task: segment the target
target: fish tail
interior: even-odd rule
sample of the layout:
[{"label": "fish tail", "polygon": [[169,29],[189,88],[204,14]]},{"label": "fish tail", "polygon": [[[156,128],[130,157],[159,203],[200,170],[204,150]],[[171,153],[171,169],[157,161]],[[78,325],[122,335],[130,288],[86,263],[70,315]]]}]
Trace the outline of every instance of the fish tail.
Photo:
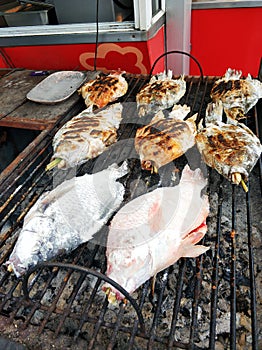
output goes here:
[{"label": "fish tail", "polygon": [[191,170],[188,164],[184,167],[184,168],[182,172],[180,183],[185,182],[195,183],[197,185],[201,186],[202,189],[207,183],[207,179],[205,179],[200,169],[199,168],[195,170]]},{"label": "fish tail", "polygon": [[115,163],[108,167],[109,170],[114,172],[114,178],[117,179],[122,177],[128,173],[128,165],[127,161],[124,161],[122,165],[118,167],[119,166]]}]

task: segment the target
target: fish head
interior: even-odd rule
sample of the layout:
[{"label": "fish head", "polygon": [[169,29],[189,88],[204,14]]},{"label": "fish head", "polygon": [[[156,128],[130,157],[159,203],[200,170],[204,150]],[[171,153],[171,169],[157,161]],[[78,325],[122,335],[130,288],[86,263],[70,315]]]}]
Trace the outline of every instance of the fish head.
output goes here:
[{"label": "fish head", "polygon": [[[41,238],[50,236],[49,232],[52,226],[52,220],[47,218],[44,219],[43,215],[35,215],[24,225],[19,235],[17,242],[6,264],[8,271],[12,272],[13,271],[18,278],[25,273],[30,267],[34,266],[41,260],[42,260],[40,251],[41,251],[42,242]],[[48,250],[48,241],[46,245]]]}]

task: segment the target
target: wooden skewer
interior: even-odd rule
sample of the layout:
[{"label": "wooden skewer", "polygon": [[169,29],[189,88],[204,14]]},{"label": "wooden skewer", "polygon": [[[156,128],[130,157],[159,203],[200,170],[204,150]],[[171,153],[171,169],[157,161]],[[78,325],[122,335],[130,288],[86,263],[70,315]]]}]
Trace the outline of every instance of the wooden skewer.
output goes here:
[{"label": "wooden skewer", "polygon": [[154,296],[155,288],[156,278],[156,274],[152,277],[152,281],[151,290],[152,296]]},{"label": "wooden skewer", "polygon": [[52,169],[58,165],[61,161],[62,160],[61,158],[57,158],[55,159],[48,164],[45,169],[47,170],[45,171],[48,171]]},{"label": "wooden skewer", "polygon": [[232,182],[238,185],[241,184],[241,185],[245,192],[248,192],[248,188],[242,177],[243,176],[239,173],[233,173],[232,176]]},{"label": "wooden skewer", "polygon": [[248,188],[246,184],[242,178],[241,180],[241,184],[243,188],[246,193],[248,192]]},{"label": "wooden skewer", "polygon": [[7,270],[7,271],[11,273],[12,271],[13,273],[13,269],[11,265],[8,265]]}]

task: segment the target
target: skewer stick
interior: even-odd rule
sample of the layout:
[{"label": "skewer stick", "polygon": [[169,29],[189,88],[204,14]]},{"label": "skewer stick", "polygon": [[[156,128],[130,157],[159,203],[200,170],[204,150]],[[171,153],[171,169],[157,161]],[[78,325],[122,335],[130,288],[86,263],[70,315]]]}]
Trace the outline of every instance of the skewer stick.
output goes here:
[{"label": "skewer stick", "polygon": [[61,161],[63,159],[59,158],[57,158],[55,159],[49,163],[46,167],[46,171],[48,171],[52,169],[58,165]]},{"label": "skewer stick", "polygon": [[248,188],[241,174],[239,173],[233,173],[232,176],[232,182],[238,185],[240,185],[240,183],[245,192],[248,192]]},{"label": "skewer stick", "polygon": [[248,188],[246,184],[243,179],[241,179],[241,183],[242,187],[246,193],[248,192]]},{"label": "skewer stick", "polygon": [[156,278],[156,274],[152,277],[152,281],[151,290],[152,296],[154,296],[155,288]]},{"label": "skewer stick", "polygon": [[7,270],[8,272],[12,273],[14,271],[12,265],[8,265]]}]

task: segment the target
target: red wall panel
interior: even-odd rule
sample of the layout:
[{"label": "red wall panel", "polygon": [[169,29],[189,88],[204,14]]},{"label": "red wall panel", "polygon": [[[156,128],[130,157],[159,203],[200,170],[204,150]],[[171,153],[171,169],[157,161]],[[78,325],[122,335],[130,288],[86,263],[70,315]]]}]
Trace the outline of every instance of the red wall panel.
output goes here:
[{"label": "red wall panel", "polygon": [[[250,73],[254,76],[257,76],[259,67],[260,60],[262,56],[262,7],[253,8],[201,9],[192,10],[191,45],[192,45],[191,54],[195,56],[200,62],[203,68],[205,75],[223,75],[228,67],[242,70],[244,76]],[[191,75],[199,75],[196,65],[192,65],[190,71]]]}]

